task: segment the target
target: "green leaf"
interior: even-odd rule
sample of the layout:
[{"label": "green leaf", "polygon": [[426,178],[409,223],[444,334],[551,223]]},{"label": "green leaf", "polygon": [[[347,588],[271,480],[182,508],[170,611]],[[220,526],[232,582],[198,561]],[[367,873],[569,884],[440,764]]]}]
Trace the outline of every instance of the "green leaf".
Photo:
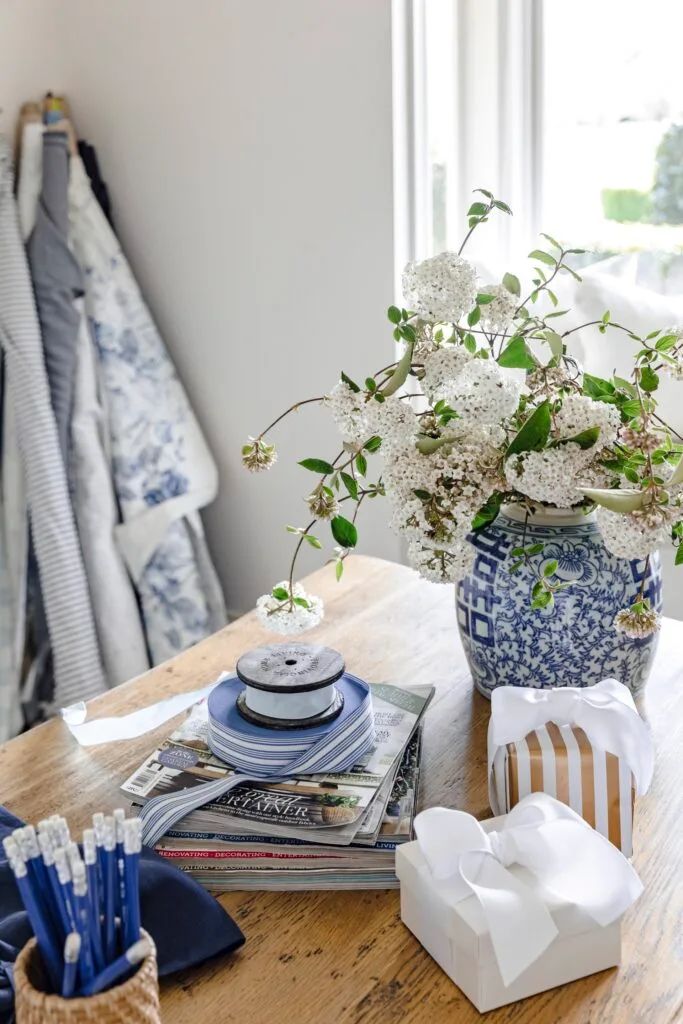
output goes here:
[{"label": "green leaf", "polygon": [[477,188],[472,191],[477,192],[482,194],[492,201],[493,198],[493,193],[485,189],[481,188]]},{"label": "green leaf", "polygon": [[373,436],[363,445],[364,449],[371,453],[377,451],[381,447],[382,443],[381,437],[377,436]]},{"label": "green leaf", "polygon": [[656,342],[655,347],[658,351],[667,351],[674,347],[680,339],[677,335],[670,335],[670,334],[662,337]]},{"label": "green leaf", "polygon": [[413,342],[409,341],[403,354],[394,372],[390,378],[381,389],[381,393],[386,396],[394,394],[405,382],[409,374],[411,367],[413,351]]},{"label": "green leaf", "polygon": [[367,377],[365,381],[365,385],[367,390],[372,393],[376,390],[377,386],[376,381],[371,377]]},{"label": "green leaf", "polygon": [[513,274],[509,273],[505,273],[502,282],[505,288],[514,295],[519,298],[521,294],[521,287],[519,279]]},{"label": "green leaf", "polygon": [[341,516],[336,516],[331,521],[331,530],[334,538],[340,546],[348,549],[356,546],[358,536],[356,526],[352,522]]},{"label": "green leaf", "polygon": [[526,549],[527,555],[532,555],[539,554],[543,551],[544,547],[544,543],[538,543],[530,545]]},{"label": "green leaf", "polygon": [[323,547],[319,539],[315,536],[309,533],[304,534],[305,539],[313,548],[320,549]]},{"label": "green leaf", "polygon": [[468,325],[471,327],[475,326],[479,322],[481,318],[481,311],[478,305],[468,314],[467,321]]},{"label": "green leaf", "polygon": [[534,583],[532,590],[532,597],[537,600],[542,594],[546,593],[546,591],[542,580],[539,580]]},{"label": "green leaf", "polygon": [[319,474],[330,474],[334,472],[334,467],[328,462],[322,459],[308,458],[297,463],[301,466],[306,469]]},{"label": "green leaf", "polygon": [[421,436],[416,442],[417,449],[423,454],[430,454],[436,451],[445,445],[452,444],[452,440],[444,437],[434,438],[426,436]]},{"label": "green leaf", "polygon": [[569,438],[563,438],[561,443],[575,443],[579,445],[581,449],[586,450],[594,446],[598,439],[600,434],[600,428],[596,426],[587,429]]},{"label": "green leaf", "polygon": [[336,561],[335,572],[337,583],[341,580],[343,574],[344,568],[343,560],[339,559]]},{"label": "green leaf", "polygon": [[464,346],[468,352],[473,353],[476,351],[477,345],[476,339],[474,337],[471,333],[465,334],[464,342]]},{"label": "green leaf", "polygon": [[640,402],[636,399],[631,399],[619,403],[620,409],[623,415],[630,419],[638,417],[641,415],[641,409]]},{"label": "green leaf", "polygon": [[524,563],[524,559],[521,559],[512,564],[508,569],[509,573],[513,573],[519,570]]},{"label": "green leaf", "polygon": [[[581,276],[569,266],[563,263],[562,269],[568,272],[573,278],[579,282],[583,282]],[[571,249],[567,251],[572,251]]]},{"label": "green leaf", "polygon": [[364,477],[367,471],[367,460],[362,453],[357,453],[355,461],[356,468],[359,474]]},{"label": "green leaf", "polygon": [[393,305],[388,308],[387,315],[390,322],[396,325],[400,323],[402,319],[402,314],[400,309]]},{"label": "green leaf", "polygon": [[476,295],[476,301],[478,305],[486,305],[494,301],[496,295],[492,294],[481,293]]},{"label": "green leaf", "polygon": [[683,542],[680,542],[677,548],[675,559],[675,565],[683,564]]},{"label": "green leaf", "polygon": [[531,605],[532,609],[542,609],[554,605],[554,599],[553,594],[549,591],[545,590],[534,598]]},{"label": "green leaf", "polygon": [[532,259],[537,260],[547,265],[554,266],[556,265],[557,261],[553,256],[538,249],[536,249],[529,253],[529,258]]},{"label": "green leaf", "polygon": [[647,366],[641,368],[640,373],[640,383],[642,387],[646,392],[650,393],[658,389],[659,383],[659,377],[657,373],[653,371],[651,367]]},{"label": "green leaf", "polygon": [[507,346],[500,354],[497,360],[500,366],[507,368],[518,368],[530,370],[536,369],[538,363],[531,352],[523,337],[518,335],[512,338]]},{"label": "green leaf", "polygon": [[288,600],[290,595],[288,591],[284,588],[280,587],[277,587],[272,590],[272,595],[276,600],[283,601]]},{"label": "green leaf", "polygon": [[343,372],[341,374],[341,380],[348,385],[352,392],[357,393],[361,390],[359,386],[350,378]]},{"label": "green leaf", "polygon": [[603,315],[602,318],[602,323],[605,324],[609,324],[610,322],[610,311],[606,310]]},{"label": "green leaf", "polygon": [[549,437],[551,426],[550,401],[546,400],[538,406],[525,422],[508,447],[505,457],[522,452],[543,449]]},{"label": "green leaf", "polygon": [[481,202],[473,202],[471,205],[467,213],[468,216],[475,217],[485,216],[489,211],[488,205]]},{"label": "green leaf", "polygon": [[492,205],[496,208],[512,216],[512,211],[510,207],[504,202],[500,200],[493,200]]},{"label": "green leaf", "polygon": [[477,531],[488,525],[496,519],[500,511],[502,502],[502,498],[500,494],[494,493],[478,511],[472,519],[472,527],[473,531]]},{"label": "green leaf", "polygon": [[353,477],[347,473],[343,472],[341,474],[341,478],[351,498],[356,501],[358,500],[358,487],[357,483]]},{"label": "green leaf", "polygon": [[308,608],[311,606],[308,600],[302,597],[293,597],[293,603],[301,607]]},{"label": "green leaf", "polygon": [[426,501],[431,499],[431,495],[428,491],[421,489],[415,489],[413,492],[418,499],[422,501]]},{"label": "green leaf", "polygon": [[636,470],[630,467],[625,466],[623,470],[624,475],[629,482],[636,484],[640,482],[639,476]]},{"label": "green leaf", "polygon": [[525,554],[525,550],[523,547],[514,547],[510,552],[511,557],[519,557]]},{"label": "green leaf", "polygon": [[552,576],[557,570],[559,564],[557,560],[552,560],[547,563],[543,570],[543,576],[547,578]]},{"label": "green leaf", "polygon": [[547,233],[541,232],[541,236],[551,243],[550,244],[556,248],[561,251],[562,247],[559,242]]},{"label": "green leaf", "polygon": [[554,331],[546,331],[543,336],[545,341],[549,344],[553,358],[557,361],[559,366],[564,350],[564,343],[562,337]]},{"label": "green leaf", "polygon": [[598,400],[602,398],[606,395],[614,395],[616,390],[614,386],[610,381],[585,373],[583,379],[583,392],[589,397]]}]

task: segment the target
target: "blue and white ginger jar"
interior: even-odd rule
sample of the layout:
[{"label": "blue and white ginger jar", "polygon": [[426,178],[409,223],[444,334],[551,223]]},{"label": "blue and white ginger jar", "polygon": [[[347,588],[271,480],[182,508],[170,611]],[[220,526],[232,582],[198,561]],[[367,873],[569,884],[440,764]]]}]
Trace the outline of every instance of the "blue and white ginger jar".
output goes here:
[{"label": "blue and white ginger jar", "polygon": [[[525,513],[516,506],[506,506],[493,524],[469,538],[477,551],[473,571],[456,586],[456,607],[459,630],[476,687],[487,698],[496,686],[509,685],[534,687],[589,686],[611,676],[629,686],[634,693],[642,687],[649,673],[657,642],[657,635],[634,640],[615,630],[613,624],[617,611],[630,605],[640,591],[646,562],[617,558],[604,547],[593,513],[587,516],[580,512],[548,509],[528,517],[524,545],[544,542],[544,551],[530,559],[540,572],[551,559],[559,562],[555,578],[572,585],[556,594],[553,608],[531,610],[531,592],[536,576],[527,562],[513,574],[508,570],[518,559],[510,556],[511,550],[522,545]],[[651,556],[644,593],[656,611],[661,611],[662,595],[660,557]]]}]

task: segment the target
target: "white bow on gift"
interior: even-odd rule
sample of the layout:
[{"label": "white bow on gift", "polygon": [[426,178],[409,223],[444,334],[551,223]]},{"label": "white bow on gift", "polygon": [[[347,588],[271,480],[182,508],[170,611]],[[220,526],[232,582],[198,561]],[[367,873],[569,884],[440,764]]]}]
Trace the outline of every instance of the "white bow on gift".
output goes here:
[{"label": "white bow on gift", "polygon": [[[496,749],[523,738],[536,729],[551,721],[559,726],[572,725],[581,728],[594,746],[617,756],[628,764],[634,776],[637,795],[645,794],[651,782],[654,766],[654,748],[647,726],[638,713],[628,688],[614,679],[607,679],[586,688],[564,687],[548,689],[508,686],[493,689],[491,700],[492,706],[488,737],[489,757],[489,776]],[[492,808],[497,811],[495,796],[492,792]]]},{"label": "white bow on gift", "polygon": [[506,817],[501,831],[486,833],[476,819],[465,812],[434,807],[417,815],[414,830],[435,884],[442,884],[444,898],[453,905],[474,895],[481,904],[504,985],[509,985],[545,951],[559,932],[542,896],[507,869],[516,863],[535,875],[539,888],[566,903],[578,906],[600,926],[607,926],[617,920],[642,892],[642,883],[631,865],[615,846],[594,830],[570,808],[544,793],[534,793],[521,800]]}]

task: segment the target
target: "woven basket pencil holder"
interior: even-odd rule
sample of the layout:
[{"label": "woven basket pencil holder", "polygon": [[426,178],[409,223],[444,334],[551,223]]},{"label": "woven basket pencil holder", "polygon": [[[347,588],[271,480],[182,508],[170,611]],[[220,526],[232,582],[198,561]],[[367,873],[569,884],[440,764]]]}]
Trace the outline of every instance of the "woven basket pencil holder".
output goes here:
[{"label": "woven basket pencil holder", "polygon": [[[157,971],[156,950],[152,943],[152,953],[143,961],[130,979],[99,994],[90,997],[65,999],[57,995],[45,994],[46,980],[45,969],[34,938],[19,953],[14,969],[16,1024],[161,1024]],[[142,929],[141,936],[150,938]]]}]

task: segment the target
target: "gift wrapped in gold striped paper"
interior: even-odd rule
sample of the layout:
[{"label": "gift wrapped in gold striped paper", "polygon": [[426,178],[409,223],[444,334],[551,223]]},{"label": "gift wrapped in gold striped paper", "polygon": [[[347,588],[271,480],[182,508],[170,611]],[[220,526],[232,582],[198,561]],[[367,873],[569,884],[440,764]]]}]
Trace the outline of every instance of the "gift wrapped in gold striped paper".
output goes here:
[{"label": "gift wrapped in gold striped paper", "polygon": [[567,804],[599,832],[605,836],[628,857],[632,855],[632,834],[635,785],[633,774],[626,762],[592,744],[583,729],[572,725],[559,725],[549,722],[522,738],[498,748],[493,755],[491,782],[500,806],[506,814],[524,797],[533,792],[544,792]]}]

